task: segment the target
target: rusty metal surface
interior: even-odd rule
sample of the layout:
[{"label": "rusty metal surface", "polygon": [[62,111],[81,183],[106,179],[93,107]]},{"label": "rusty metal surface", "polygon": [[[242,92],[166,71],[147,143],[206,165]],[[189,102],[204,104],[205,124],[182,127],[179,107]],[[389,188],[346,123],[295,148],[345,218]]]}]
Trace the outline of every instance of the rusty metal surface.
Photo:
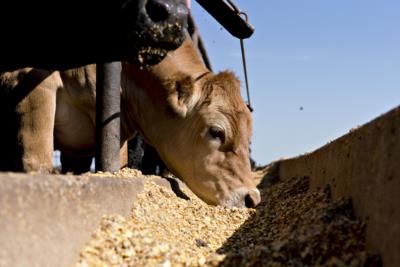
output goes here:
[{"label": "rusty metal surface", "polygon": [[366,240],[367,248],[374,252],[382,253],[383,265],[387,267],[393,267],[400,266],[400,170],[399,166],[400,152],[400,106],[394,109],[359,128],[355,129],[338,139],[309,154],[279,162],[279,175],[281,179],[289,179],[293,177],[306,176],[310,177],[311,186],[315,188],[330,185],[333,198],[351,197],[353,202],[356,215],[365,220],[367,224],[366,231]]},{"label": "rusty metal surface", "polygon": [[143,190],[143,180],[132,178],[121,178],[85,177],[54,175],[32,175],[12,173],[0,173],[0,266],[72,266],[76,261],[80,250],[98,225],[102,216],[106,214],[119,214],[123,216],[128,215],[137,194]]}]

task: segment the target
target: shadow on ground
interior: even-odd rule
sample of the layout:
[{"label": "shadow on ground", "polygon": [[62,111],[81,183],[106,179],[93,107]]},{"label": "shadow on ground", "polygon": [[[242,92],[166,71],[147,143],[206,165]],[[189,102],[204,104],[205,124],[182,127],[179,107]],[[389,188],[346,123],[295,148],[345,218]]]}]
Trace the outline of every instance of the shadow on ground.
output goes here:
[{"label": "shadow on ground", "polygon": [[381,260],[378,255],[372,255],[365,251],[365,224],[357,220],[354,215],[351,200],[347,199],[341,199],[337,201],[332,201],[329,187],[313,191],[309,190],[309,179],[305,177],[295,177],[286,181],[281,181],[278,176],[279,163],[275,163],[265,168],[262,178],[259,182],[259,186],[262,196],[262,201],[256,210],[255,214],[240,227],[224,244],[217,252],[227,256],[218,266],[382,266]]}]

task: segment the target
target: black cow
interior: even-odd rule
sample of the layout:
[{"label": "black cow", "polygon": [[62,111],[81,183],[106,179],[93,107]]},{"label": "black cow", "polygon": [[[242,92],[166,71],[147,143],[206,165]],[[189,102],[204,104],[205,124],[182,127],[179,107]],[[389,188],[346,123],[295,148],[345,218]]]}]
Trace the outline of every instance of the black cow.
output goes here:
[{"label": "black cow", "polygon": [[183,0],[63,0],[57,1],[33,0],[5,0],[0,2],[0,12],[1,37],[0,50],[0,70],[10,70],[28,66],[53,69],[64,69],[98,62],[117,61],[128,61],[142,63],[154,63],[158,61],[170,50],[177,48],[183,42],[183,29],[186,25],[188,11]]}]

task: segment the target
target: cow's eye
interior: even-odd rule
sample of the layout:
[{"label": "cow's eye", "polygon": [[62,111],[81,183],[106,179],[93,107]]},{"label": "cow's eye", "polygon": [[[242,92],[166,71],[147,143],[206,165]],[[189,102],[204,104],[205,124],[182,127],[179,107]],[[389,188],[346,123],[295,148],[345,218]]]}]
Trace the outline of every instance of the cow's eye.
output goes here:
[{"label": "cow's eye", "polygon": [[210,127],[208,132],[209,134],[212,139],[216,139],[220,141],[222,145],[224,142],[225,144],[225,134],[224,130],[218,127]]}]

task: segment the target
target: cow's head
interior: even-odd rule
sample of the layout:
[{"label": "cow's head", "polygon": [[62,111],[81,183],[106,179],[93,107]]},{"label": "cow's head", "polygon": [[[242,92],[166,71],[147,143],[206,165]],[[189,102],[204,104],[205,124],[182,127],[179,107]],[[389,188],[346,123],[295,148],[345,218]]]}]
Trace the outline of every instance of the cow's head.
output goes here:
[{"label": "cow's head", "polygon": [[191,42],[185,42],[183,46],[168,55],[162,62],[151,68],[150,72],[141,72],[135,66],[125,65],[125,73],[134,78],[135,82],[141,89],[131,91],[123,97],[123,101],[137,99],[134,103],[136,116],[135,122],[148,142],[154,146],[170,170],[187,184],[193,192],[206,202],[210,204],[218,204],[231,207],[255,207],[260,201],[260,195],[252,179],[249,154],[249,145],[252,132],[252,121],[251,114],[241,96],[240,91],[240,81],[230,72],[223,72],[216,75],[206,70]]},{"label": "cow's head", "polygon": [[219,204],[227,206],[254,207],[260,200],[260,195],[253,182],[251,176],[249,149],[250,138],[252,131],[252,124],[251,115],[240,94],[240,84],[236,77],[230,72],[223,72],[216,75],[210,73],[197,81],[191,79],[187,77],[172,84],[167,84],[172,91],[168,99],[166,112],[172,117],[171,124],[175,121],[180,121],[175,127],[170,127],[172,140],[165,145],[160,145],[159,152],[169,168],[186,182],[191,189],[195,193],[206,202],[212,204]]},{"label": "cow's head", "polygon": [[126,34],[125,49],[124,53],[127,53],[127,60],[141,64],[151,65],[157,63],[165,56],[168,51],[176,48],[181,45],[184,39],[184,32],[187,22],[188,10],[184,0],[128,0],[123,2],[122,7],[121,25]]}]

